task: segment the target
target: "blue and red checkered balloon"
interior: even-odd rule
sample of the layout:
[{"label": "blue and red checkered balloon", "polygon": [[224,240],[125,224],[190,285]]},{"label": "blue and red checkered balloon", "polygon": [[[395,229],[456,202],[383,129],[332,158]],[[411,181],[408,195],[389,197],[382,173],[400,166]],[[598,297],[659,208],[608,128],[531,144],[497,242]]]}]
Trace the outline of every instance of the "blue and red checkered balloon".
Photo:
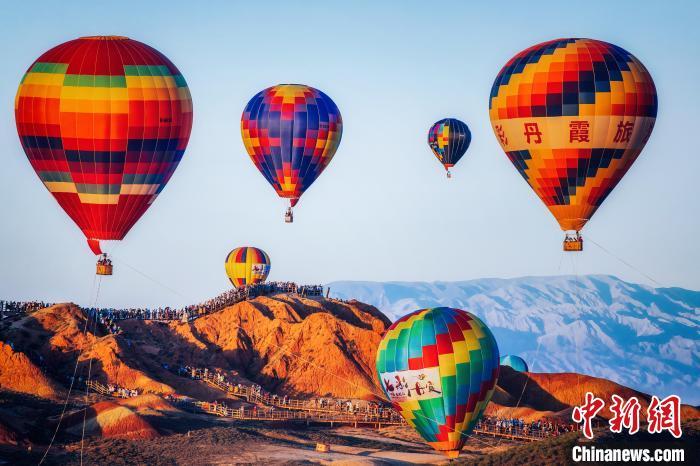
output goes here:
[{"label": "blue and red checkered balloon", "polygon": [[265,178],[273,187],[280,197],[290,199],[291,206],[295,205],[301,196],[329,164],[339,145],[342,133],[342,118],[336,105],[325,93],[308,86],[297,84],[282,84],[265,89],[254,96],[246,106],[241,119],[241,129],[244,145],[252,161]]}]

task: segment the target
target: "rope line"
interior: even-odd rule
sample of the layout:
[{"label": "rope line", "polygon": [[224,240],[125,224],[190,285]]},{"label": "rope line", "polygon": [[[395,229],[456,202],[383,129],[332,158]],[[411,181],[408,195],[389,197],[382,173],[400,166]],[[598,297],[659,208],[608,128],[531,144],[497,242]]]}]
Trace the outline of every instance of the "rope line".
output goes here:
[{"label": "rope line", "polygon": [[[519,408],[527,386],[531,377],[527,376],[522,388],[520,395],[516,404],[511,410],[512,414],[518,408]],[[534,372],[535,363],[539,360],[539,356],[542,342],[538,336],[537,341],[538,341],[537,348],[530,367],[528,372]],[[557,269],[557,274],[560,274],[566,251],[561,251],[559,262]],[[498,444],[503,440],[500,438]]]},{"label": "rope line", "polygon": [[[89,387],[86,383],[85,398],[85,406],[84,410],[82,431],[81,440],[80,463],[81,466],[83,465],[84,441],[85,437],[86,421],[89,399]],[[99,276],[98,281],[97,290],[95,296],[94,302],[92,307],[96,307],[99,300],[99,298],[101,287],[102,276]],[[93,358],[90,358],[89,363],[87,376],[86,380],[89,381],[91,376],[91,370],[92,366]],[[93,324],[92,331],[93,335],[96,334],[97,319],[93,319]],[[86,313],[86,318],[89,319],[89,318]]]},{"label": "rope line", "polygon": [[189,297],[184,295],[178,291],[171,287],[157,280],[151,276],[131,265],[119,257],[119,258],[112,255],[112,258],[116,260],[117,262],[126,266],[143,277],[149,280],[165,289],[186,300],[190,301],[194,301]]},{"label": "rope line", "polygon": [[[57,424],[49,444],[38,464],[39,465],[43,464],[55,440],[59,430],[67,408],[68,403],[74,384],[80,359],[86,348],[81,348],[75,363],[71,380],[66,397],[64,401],[61,413]],[[87,331],[90,319],[86,313],[85,318],[85,323],[83,327],[83,336],[87,336]],[[95,290],[95,286],[97,282],[97,276],[95,276],[93,280],[93,286],[90,294],[91,298]]]},{"label": "rope line", "polygon": [[658,286],[663,288],[663,285],[648,274],[633,265],[610,251],[592,239],[588,235],[587,240],[595,245],[603,251],[633,270],[646,278]]},{"label": "rope line", "polygon": [[[577,363],[579,367],[579,370],[582,369],[581,358],[581,352],[578,346],[578,340],[574,333],[574,347],[576,355]],[[579,403],[582,403],[584,399],[583,392],[581,388],[580,376],[580,371],[576,371],[577,379],[577,387],[579,394]],[[581,287],[581,284],[577,270],[574,255],[572,255],[571,258],[572,267],[575,279],[577,284]],[[581,321],[580,317],[577,321]]]}]

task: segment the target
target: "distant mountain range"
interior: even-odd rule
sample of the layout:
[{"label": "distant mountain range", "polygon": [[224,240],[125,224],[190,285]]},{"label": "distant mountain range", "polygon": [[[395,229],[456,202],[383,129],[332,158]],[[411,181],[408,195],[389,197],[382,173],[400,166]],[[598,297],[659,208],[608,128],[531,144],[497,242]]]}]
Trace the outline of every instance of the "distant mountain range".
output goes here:
[{"label": "distant mountain range", "polygon": [[677,288],[657,288],[625,282],[611,275],[528,277],[510,279],[483,279],[455,282],[374,282],[342,281],[328,284],[331,296],[343,299],[355,299],[376,306],[393,320],[415,309],[439,306],[450,306],[468,310],[483,319],[495,334],[502,354],[516,354],[525,358],[532,372],[578,372],[609,379],[647,393],[663,396],[673,393],[681,396],[684,403],[700,405],[700,292]]}]

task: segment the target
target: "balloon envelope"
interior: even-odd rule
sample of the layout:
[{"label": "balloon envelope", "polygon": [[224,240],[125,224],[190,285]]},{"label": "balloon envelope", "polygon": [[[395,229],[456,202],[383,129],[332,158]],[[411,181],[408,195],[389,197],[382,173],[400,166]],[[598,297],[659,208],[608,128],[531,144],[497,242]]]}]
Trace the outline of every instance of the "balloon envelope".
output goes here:
[{"label": "balloon envelope", "polygon": [[145,44],[120,36],[97,36],[81,38],[64,43],[41,55],[30,67],[22,79],[15,100],[16,125],[23,148],[36,173],[64,210],[84,233],[93,252],[100,253],[99,240],[121,240],[153,202],[169,180],[182,158],[189,139],[192,123],[192,103],[186,82],[179,70],[161,53]]},{"label": "balloon envelope", "polygon": [[506,355],[500,358],[500,365],[505,366],[511,367],[513,370],[521,372],[528,372],[528,366],[524,359],[518,356],[514,355]]},{"label": "balloon envelope", "polygon": [[271,262],[269,256],[263,250],[253,247],[238,247],[230,252],[227,256],[225,262],[225,269],[231,283],[236,287],[264,282],[268,276],[271,266]]},{"label": "balloon envelope", "polygon": [[635,161],[652,132],[657,112],[657,97],[653,81],[647,69],[630,53],[615,45],[593,39],[558,39],[533,46],[519,53],[507,62],[494,81],[489,102],[490,119],[496,137],[512,163],[553,214],[563,230],[580,230],[591,217]]},{"label": "balloon envelope", "polygon": [[467,125],[462,121],[452,118],[447,118],[439,121],[432,125],[428,133],[428,143],[436,158],[442,163],[446,170],[455,165],[462,157],[466,153],[471,141],[471,134]]},{"label": "balloon envelope", "polygon": [[308,86],[297,84],[282,84],[265,89],[255,95],[245,107],[241,120],[241,134],[246,149],[254,164],[272,186],[280,197],[289,199],[291,206],[295,205],[299,198],[324,170],[332,159],[340,142],[342,131],[342,118],[336,105],[325,93]]},{"label": "balloon envelope", "polygon": [[457,456],[467,437],[478,421],[492,396],[497,380],[499,368],[499,353],[497,344],[491,332],[481,320],[466,311],[445,307],[418,310],[399,319],[388,329],[378,348],[376,363],[380,383],[387,397],[408,423],[434,448],[452,457]]}]

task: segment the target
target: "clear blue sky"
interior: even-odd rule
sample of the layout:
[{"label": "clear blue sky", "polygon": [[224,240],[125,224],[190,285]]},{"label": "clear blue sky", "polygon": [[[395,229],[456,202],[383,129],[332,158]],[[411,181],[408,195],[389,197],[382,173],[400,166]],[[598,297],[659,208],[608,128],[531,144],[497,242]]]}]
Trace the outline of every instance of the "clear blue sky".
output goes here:
[{"label": "clear blue sky", "polygon": [[[270,279],[325,283],[335,280],[446,280],[565,273],[606,273],[641,282],[649,281],[589,243],[585,252],[562,262],[559,226],[504,156],[488,124],[488,96],[494,77],[511,55],[535,43],[559,37],[591,37],[618,44],[638,57],[654,75],[660,102],[656,128],[641,157],[585,229],[587,235],[665,285],[700,289],[698,177],[700,162],[697,151],[700,61],[699,7],[695,2],[518,2],[202,2],[90,2],[17,2],[4,4],[0,22],[0,103],[0,144],[3,149],[0,176],[0,298],[89,301],[95,263],[82,235],[35,176],[19,144],[12,109],[17,85],[27,66],[45,50],[81,35],[123,34],[158,48],[178,66],[188,81],[194,101],[194,129],[184,160],[160,197],[116,250],[117,274],[103,283],[100,305],[172,305],[210,297],[229,287],[222,262],[230,248],[253,244],[266,250],[273,260]],[[323,90],[336,101],[345,121],[342,143],[331,165],[301,199],[293,225],[282,223],[283,205],[246,155],[239,133],[239,118],[248,98],[265,87],[283,82],[302,82]],[[473,144],[449,181],[426,145],[426,131],[433,122],[445,116],[459,117],[472,128]],[[175,290],[177,295],[119,263],[119,259]]]}]

